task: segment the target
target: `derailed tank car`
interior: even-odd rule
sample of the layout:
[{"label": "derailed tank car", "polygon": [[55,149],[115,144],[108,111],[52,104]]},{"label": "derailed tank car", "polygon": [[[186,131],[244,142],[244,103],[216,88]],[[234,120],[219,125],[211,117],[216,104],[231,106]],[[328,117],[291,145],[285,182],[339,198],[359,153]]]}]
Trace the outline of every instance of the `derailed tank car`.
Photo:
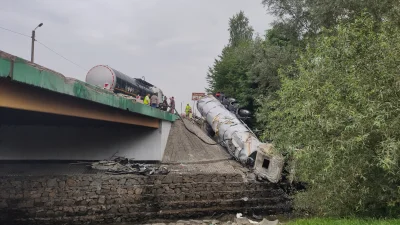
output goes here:
[{"label": "derailed tank car", "polygon": [[261,142],[245,123],[240,118],[247,118],[250,114],[247,110],[236,105],[235,106],[236,100],[232,98],[222,99],[223,103],[226,99],[225,105],[221,103],[221,98],[217,98],[211,95],[201,98],[197,103],[197,108],[208,125],[206,126],[207,132],[216,138],[219,143],[227,149],[229,153],[242,163],[253,167],[255,173],[262,179],[268,179],[271,183],[276,183],[280,180],[284,162],[284,158],[279,152],[275,152],[271,143],[265,143]]},{"label": "derailed tank car", "polygon": [[120,93],[137,97],[135,96],[140,95],[142,100],[145,95],[150,94],[156,93],[160,102],[161,102],[163,98],[163,94],[161,90],[157,87],[149,83],[144,80],[130,77],[117,70],[105,65],[97,65],[89,70],[86,76],[85,82],[89,83],[89,84],[101,87],[105,89],[113,91],[115,93]]}]

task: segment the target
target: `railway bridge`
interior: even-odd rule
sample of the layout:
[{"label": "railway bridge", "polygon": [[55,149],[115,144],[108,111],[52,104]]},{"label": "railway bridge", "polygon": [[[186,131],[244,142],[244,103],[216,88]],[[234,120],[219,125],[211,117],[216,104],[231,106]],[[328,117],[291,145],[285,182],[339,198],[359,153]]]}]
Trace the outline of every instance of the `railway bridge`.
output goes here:
[{"label": "railway bridge", "polygon": [[133,158],[137,160],[158,161],[162,159],[171,127],[171,123],[177,119],[176,115],[138,103],[134,100],[119,96],[114,93],[78,80],[66,77],[62,74],[7,53],[0,51],[0,147],[1,151],[0,160],[102,160],[115,155]]}]

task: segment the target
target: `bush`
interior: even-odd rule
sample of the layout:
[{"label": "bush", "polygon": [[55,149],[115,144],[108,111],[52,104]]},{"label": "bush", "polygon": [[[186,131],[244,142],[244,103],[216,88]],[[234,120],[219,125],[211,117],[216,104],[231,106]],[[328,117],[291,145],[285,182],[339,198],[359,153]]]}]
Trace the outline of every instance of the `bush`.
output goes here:
[{"label": "bush", "polygon": [[305,209],[320,215],[345,215],[352,214],[385,215],[399,213],[400,193],[400,172],[399,168],[400,138],[400,30],[389,21],[374,21],[369,15],[364,15],[350,24],[340,24],[336,28],[324,31],[301,55],[295,67],[280,71],[283,86],[278,93],[278,99],[264,104],[258,115],[259,121],[268,124],[268,130],[265,136],[272,138],[276,148],[295,159],[297,178],[309,184],[308,191],[296,194],[295,205],[299,209]]},{"label": "bush", "polygon": [[372,219],[368,220],[352,219],[339,219],[319,218],[314,218],[312,219],[301,219],[287,223],[287,225],[367,225],[365,224],[372,225],[400,225],[400,220],[376,220]]}]

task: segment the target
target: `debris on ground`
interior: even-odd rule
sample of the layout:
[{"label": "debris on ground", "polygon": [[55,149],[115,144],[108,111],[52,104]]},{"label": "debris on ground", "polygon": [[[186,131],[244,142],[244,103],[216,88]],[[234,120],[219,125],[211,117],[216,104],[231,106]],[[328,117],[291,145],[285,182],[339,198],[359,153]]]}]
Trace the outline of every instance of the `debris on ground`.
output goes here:
[{"label": "debris on ground", "polygon": [[258,222],[246,219],[245,217],[240,217],[242,218],[235,218],[234,221],[229,221],[209,220],[181,220],[173,222],[168,222],[148,223],[142,225],[250,225],[254,224],[263,225],[276,225],[281,224],[277,221],[279,220],[272,221],[266,220],[268,219],[263,219],[262,221]]},{"label": "debris on ground", "polygon": [[268,225],[278,225],[279,221],[278,220],[272,221],[267,220],[269,219],[263,218],[261,222],[251,220],[245,217],[244,218],[242,213],[237,213],[236,215],[235,222],[231,224],[235,224],[240,225],[238,224],[244,225],[251,224]]},{"label": "debris on ground", "polygon": [[118,157],[112,160],[105,160],[97,162],[92,163],[91,166],[92,169],[105,170],[107,174],[117,175],[126,174],[150,175],[156,175],[160,174],[164,175],[169,173],[168,167],[162,166],[158,166],[154,164],[135,163],[133,160],[126,158],[122,157]]}]

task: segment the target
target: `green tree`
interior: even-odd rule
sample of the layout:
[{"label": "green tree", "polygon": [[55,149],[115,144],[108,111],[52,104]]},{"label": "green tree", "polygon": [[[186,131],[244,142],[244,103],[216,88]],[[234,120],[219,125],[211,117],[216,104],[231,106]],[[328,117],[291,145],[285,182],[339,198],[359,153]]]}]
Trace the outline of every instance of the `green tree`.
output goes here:
[{"label": "green tree", "polygon": [[245,15],[243,11],[240,11],[240,12],[234,15],[229,21],[229,28],[228,30],[230,34],[230,38],[229,40],[230,46],[231,46],[235,47],[239,45],[243,42],[247,42],[252,40],[253,34],[253,29],[249,24],[249,20]]},{"label": "green tree", "polygon": [[318,33],[322,27],[329,28],[334,27],[340,21],[350,22],[352,21],[365,10],[371,14],[376,21],[381,21],[389,19],[400,23],[399,10],[399,0],[366,0],[362,1],[358,0],[305,0],[262,0],[262,4],[268,8],[278,19],[277,23],[286,25],[293,28],[300,35],[313,35]]},{"label": "green tree", "polygon": [[222,52],[214,62],[214,66],[210,67],[206,78],[208,83],[207,91],[210,92],[218,92],[216,91],[224,92],[228,95],[234,96],[243,92],[247,83],[247,73],[252,62],[247,50],[252,42],[253,28],[249,25],[249,21],[242,11],[234,15],[229,21],[230,40],[228,45],[224,48]]},{"label": "green tree", "polygon": [[305,209],[321,215],[347,215],[351,214],[386,215],[399,213],[400,205],[400,104],[399,100],[400,90],[399,57],[400,59],[400,30],[393,21],[376,21],[373,16],[365,15],[351,23],[343,23],[329,30],[325,30],[299,57],[295,66],[281,69],[282,88],[277,92],[278,98],[263,104],[258,115],[259,119],[269,126],[265,135],[272,138],[277,149],[295,157],[297,179],[307,182],[309,186],[307,191],[297,194],[295,203],[298,209]]},{"label": "green tree", "polygon": [[[240,12],[232,17],[229,21],[230,40],[228,45],[224,48],[220,56],[214,61],[214,65],[210,67],[206,78],[209,85],[206,92],[215,92],[220,91],[229,96],[236,98],[242,106],[255,113],[259,106],[259,100],[274,94],[280,87],[280,81],[278,75],[279,68],[293,63],[296,56],[296,47],[293,43],[297,45],[300,43],[296,34],[293,30],[285,26],[277,26],[267,31],[265,36],[253,38],[253,30],[243,12]],[[262,131],[263,124],[259,123],[256,127],[256,119],[254,116],[247,124]]]},{"label": "green tree", "polygon": [[207,75],[207,80],[209,85],[208,90],[210,92],[215,92],[219,91],[231,96],[237,96],[241,93],[245,91],[246,87],[247,79],[247,73],[252,62],[251,58],[248,57],[248,46],[251,44],[247,42],[242,42],[241,44],[235,47],[225,47],[221,55],[215,61],[213,67],[209,68],[209,71]]}]

